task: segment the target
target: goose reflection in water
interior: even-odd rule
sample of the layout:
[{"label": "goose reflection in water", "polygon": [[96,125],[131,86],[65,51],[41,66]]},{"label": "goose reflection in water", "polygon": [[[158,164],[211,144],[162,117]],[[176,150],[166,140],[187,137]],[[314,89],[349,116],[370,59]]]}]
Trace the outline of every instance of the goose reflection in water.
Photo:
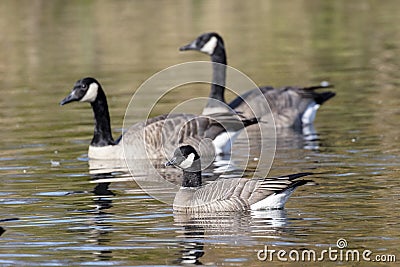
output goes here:
[{"label": "goose reflection in water", "polygon": [[175,225],[182,228],[177,231],[177,238],[181,240],[178,258],[175,263],[193,264],[200,265],[211,265],[216,263],[210,262],[205,262],[205,259],[201,260],[202,257],[206,256],[206,243],[216,244],[214,243],[230,245],[247,246],[260,245],[258,238],[261,232],[263,236],[268,233],[268,238],[279,237],[282,232],[286,231],[285,226],[287,226],[287,218],[285,210],[263,210],[264,211],[229,212],[193,214],[174,213],[174,219]]},{"label": "goose reflection in water", "polygon": [[[84,225],[78,227],[78,231],[86,231],[88,236],[88,246],[93,248],[93,255],[97,260],[95,261],[110,261],[113,257],[113,250],[109,249],[105,249],[112,243],[112,239],[110,235],[114,230],[113,224],[108,219],[114,214],[109,211],[113,206],[113,201],[115,193],[109,189],[111,181],[116,177],[110,173],[98,173],[92,175],[92,179],[91,182],[96,184],[91,192],[92,194],[93,208],[81,211],[85,214],[83,223]],[[104,249],[98,249],[99,247]]]}]

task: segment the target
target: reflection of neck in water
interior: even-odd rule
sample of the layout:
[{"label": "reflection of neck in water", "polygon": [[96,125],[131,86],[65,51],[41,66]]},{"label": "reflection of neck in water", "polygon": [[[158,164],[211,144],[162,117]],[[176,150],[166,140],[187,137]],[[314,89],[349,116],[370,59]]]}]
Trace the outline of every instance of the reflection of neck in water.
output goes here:
[{"label": "reflection of neck in water", "polygon": [[[97,211],[101,212],[112,207],[112,197],[115,196],[115,193],[108,189],[111,182],[98,182],[92,191],[96,197],[92,199],[96,203],[95,207]],[[93,180],[92,179],[93,182],[100,181],[105,181],[109,179],[113,179],[115,177],[110,173],[106,173],[102,174],[97,174],[92,176]]]},{"label": "reflection of neck in water", "polygon": [[[112,234],[115,228],[114,228],[109,218],[114,214],[107,210],[113,207],[112,203],[115,195],[116,194],[109,189],[110,182],[105,181],[114,179],[114,175],[110,173],[94,174],[91,181],[96,184],[92,191],[93,205],[90,205],[92,209],[82,211],[87,214],[80,227],[88,230],[88,247],[110,247],[112,240],[108,234]],[[110,261],[113,257],[113,251],[110,249],[104,249],[100,250],[96,249],[92,253],[94,261]]]},{"label": "reflection of neck in water", "polygon": [[183,240],[179,244],[182,248],[179,252],[179,257],[176,261],[176,263],[190,264],[203,265],[199,260],[204,254],[204,242],[198,241],[204,239],[204,230],[200,227],[192,225],[184,226],[183,235],[184,233]]}]

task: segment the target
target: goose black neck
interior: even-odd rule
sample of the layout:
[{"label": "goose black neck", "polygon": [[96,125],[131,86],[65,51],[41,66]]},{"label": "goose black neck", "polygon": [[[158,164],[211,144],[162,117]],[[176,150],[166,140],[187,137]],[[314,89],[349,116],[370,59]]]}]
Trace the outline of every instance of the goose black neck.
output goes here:
[{"label": "goose black neck", "polygon": [[202,171],[196,172],[192,172],[183,170],[183,177],[182,186],[185,187],[198,187],[202,185],[201,172]]},{"label": "goose black neck", "polygon": [[200,160],[199,160],[194,163],[193,164],[190,168],[186,169],[183,170],[183,175],[182,186],[185,187],[200,187],[202,184],[201,167]]},{"label": "goose black neck", "polygon": [[91,103],[94,114],[95,124],[94,135],[90,145],[100,147],[103,146],[114,145],[115,143],[111,133],[110,118],[106,97],[104,91],[99,87],[97,96],[95,101]]},{"label": "goose black neck", "polygon": [[211,92],[209,97],[212,99],[218,100],[224,103],[225,103],[224,92],[225,88],[226,74],[226,66],[227,62],[226,57],[225,50],[223,47],[219,47],[217,46],[215,51],[211,57],[212,62],[215,63],[220,63],[218,64],[213,64],[213,78],[211,88]]}]

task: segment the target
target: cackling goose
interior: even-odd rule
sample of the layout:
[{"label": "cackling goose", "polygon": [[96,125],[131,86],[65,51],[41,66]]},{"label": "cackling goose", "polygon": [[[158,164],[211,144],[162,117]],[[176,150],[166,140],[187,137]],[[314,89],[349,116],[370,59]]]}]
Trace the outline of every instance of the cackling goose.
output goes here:
[{"label": "cackling goose", "polygon": [[201,168],[201,164],[199,155],[195,149],[189,145],[185,145],[176,149],[173,158],[164,165],[168,166],[175,166],[183,170],[183,176],[182,185],[176,195],[174,200],[173,207],[174,211],[186,213],[202,213],[249,210],[276,209],[282,209],[290,196],[297,187],[308,183],[315,184],[310,180],[295,180],[312,173],[301,173],[271,178],[248,179],[246,178],[221,178],[207,185],[202,185]]}]

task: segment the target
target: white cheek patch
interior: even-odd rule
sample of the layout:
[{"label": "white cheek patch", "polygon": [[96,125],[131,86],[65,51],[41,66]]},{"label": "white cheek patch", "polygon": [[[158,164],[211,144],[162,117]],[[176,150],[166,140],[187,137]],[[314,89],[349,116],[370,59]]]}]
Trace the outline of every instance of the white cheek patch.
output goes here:
[{"label": "white cheek patch", "polygon": [[211,55],[213,54],[217,44],[218,40],[214,35],[200,50],[200,51],[208,54]]},{"label": "white cheek patch", "polygon": [[94,102],[97,96],[98,92],[98,84],[96,83],[91,83],[86,93],[80,101],[83,102]]},{"label": "white cheek patch", "polygon": [[178,165],[183,169],[189,168],[192,164],[193,164],[195,156],[194,153],[190,153],[192,154],[189,154],[187,158],[182,162]]}]

